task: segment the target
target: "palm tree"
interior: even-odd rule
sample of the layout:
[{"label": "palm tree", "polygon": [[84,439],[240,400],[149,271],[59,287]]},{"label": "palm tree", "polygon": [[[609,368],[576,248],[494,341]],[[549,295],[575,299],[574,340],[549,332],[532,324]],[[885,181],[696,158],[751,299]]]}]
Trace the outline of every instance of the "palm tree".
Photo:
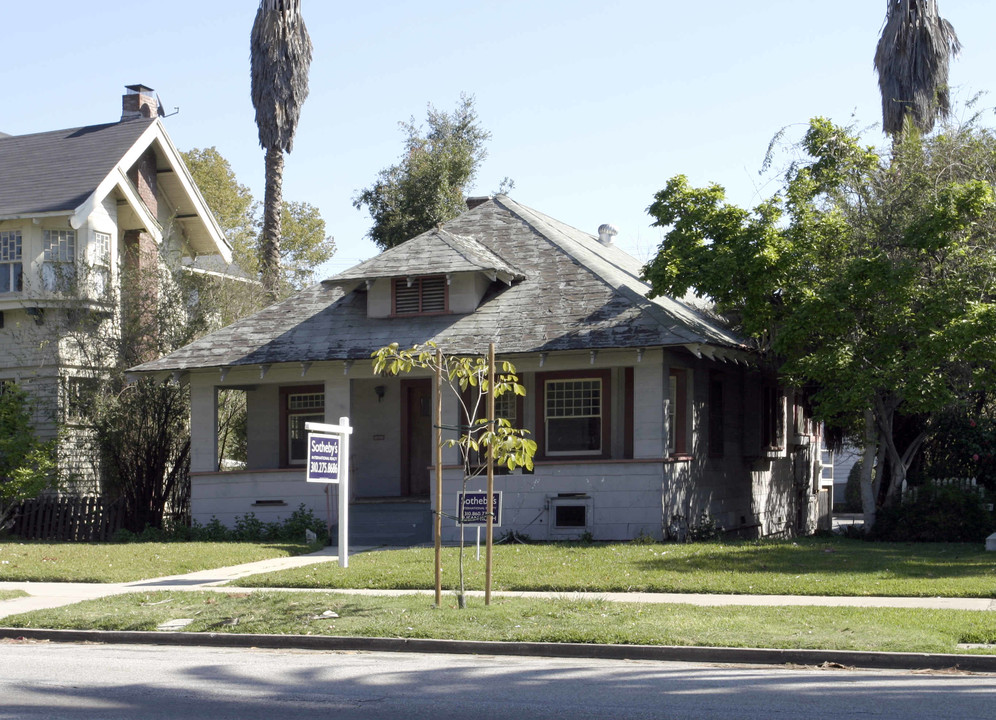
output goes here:
[{"label": "palm tree", "polygon": [[260,144],[265,150],[266,175],[264,201],[263,237],[261,247],[261,267],[263,286],[273,300],[276,296],[279,285],[280,244],[281,233],[283,153],[291,151],[301,108],[308,95],[308,76],[312,55],[312,44],[301,14],[301,0],[261,0],[251,33],[251,92]]},{"label": "palm tree", "polygon": [[892,136],[901,131],[907,116],[918,131],[930,132],[936,119],[946,117],[949,111],[948,68],[950,56],[957,55],[961,45],[951,24],[939,16],[936,0],[887,0],[887,15],[875,55],[874,63],[879,79],[883,110],[883,130]]}]

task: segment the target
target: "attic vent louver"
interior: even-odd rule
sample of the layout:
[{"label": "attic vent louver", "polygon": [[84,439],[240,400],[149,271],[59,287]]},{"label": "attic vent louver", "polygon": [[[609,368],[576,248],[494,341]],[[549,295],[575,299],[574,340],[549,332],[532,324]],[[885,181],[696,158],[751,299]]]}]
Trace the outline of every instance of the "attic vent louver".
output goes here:
[{"label": "attic vent louver", "polygon": [[599,226],[598,231],[598,238],[600,243],[606,246],[611,245],[613,237],[619,234],[617,229],[612,225],[607,223]]}]

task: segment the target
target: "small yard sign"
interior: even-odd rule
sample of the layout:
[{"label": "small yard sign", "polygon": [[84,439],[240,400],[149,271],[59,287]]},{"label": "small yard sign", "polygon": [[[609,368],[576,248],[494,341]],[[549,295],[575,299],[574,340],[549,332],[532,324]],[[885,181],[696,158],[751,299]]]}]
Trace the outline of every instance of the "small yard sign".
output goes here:
[{"label": "small yard sign", "polygon": [[[457,524],[468,526],[483,526],[487,524],[487,491],[472,491],[474,492],[458,493],[457,514]],[[501,492],[496,490],[493,494],[494,527],[501,527]]]}]

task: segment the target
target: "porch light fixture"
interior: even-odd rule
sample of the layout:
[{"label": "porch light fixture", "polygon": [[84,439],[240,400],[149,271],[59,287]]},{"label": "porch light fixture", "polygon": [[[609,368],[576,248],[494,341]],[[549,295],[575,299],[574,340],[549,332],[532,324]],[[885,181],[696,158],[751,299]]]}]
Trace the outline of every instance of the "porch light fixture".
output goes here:
[{"label": "porch light fixture", "polygon": [[385,385],[379,385],[374,387],[374,391],[378,399],[378,403],[382,401],[385,395],[386,389]]}]

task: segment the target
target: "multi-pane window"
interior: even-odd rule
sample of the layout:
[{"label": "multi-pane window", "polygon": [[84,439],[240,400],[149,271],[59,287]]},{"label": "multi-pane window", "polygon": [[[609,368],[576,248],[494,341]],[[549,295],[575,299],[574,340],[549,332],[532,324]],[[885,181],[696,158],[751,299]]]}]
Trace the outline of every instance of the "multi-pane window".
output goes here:
[{"label": "multi-pane window", "polygon": [[65,292],[75,277],[76,239],[75,230],[44,230],[43,235],[43,283],[46,290],[52,292]]},{"label": "multi-pane window", "polygon": [[603,385],[601,378],[579,378],[563,380],[546,380],[544,388],[544,420],[545,450],[547,455],[566,454],[602,454],[602,439]]},{"label": "multi-pane window", "polygon": [[513,391],[507,391],[502,394],[495,397],[495,417],[508,420],[513,427],[518,427],[517,396]]},{"label": "multi-pane window", "polygon": [[111,238],[110,234],[95,231],[92,253],[92,269],[94,289],[98,295],[103,295],[109,287],[111,258]]},{"label": "multi-pane window", "polygon": [[0,293],[21,292],[23,287],[22,242],[21,233],[18,229],[14,231],[0,231]]},{"label": "multi-pane window", "polygon": [[293,393],[287,392],[286,397],[287,439],[287,465],[304,465],[307,459],[307,432],[305,424],[309,422],[324,422],[324,415],[325,398],[324,392],[303,392]]},{"label": "multi-pane window", "polygon": [[109,233],[95,232],[94,240],[93,259],[93,263],[99,266],[106,267],[110,265],[110,249],[111,237]]},{"label": "multi-pane window", "polygon": [[396,278],[393,283],[393,310],[395,315],[404,315],[438,313],[445,312],[447,308],[447,285],[445,276],[433,276],[429,277],[405,278]]}]

